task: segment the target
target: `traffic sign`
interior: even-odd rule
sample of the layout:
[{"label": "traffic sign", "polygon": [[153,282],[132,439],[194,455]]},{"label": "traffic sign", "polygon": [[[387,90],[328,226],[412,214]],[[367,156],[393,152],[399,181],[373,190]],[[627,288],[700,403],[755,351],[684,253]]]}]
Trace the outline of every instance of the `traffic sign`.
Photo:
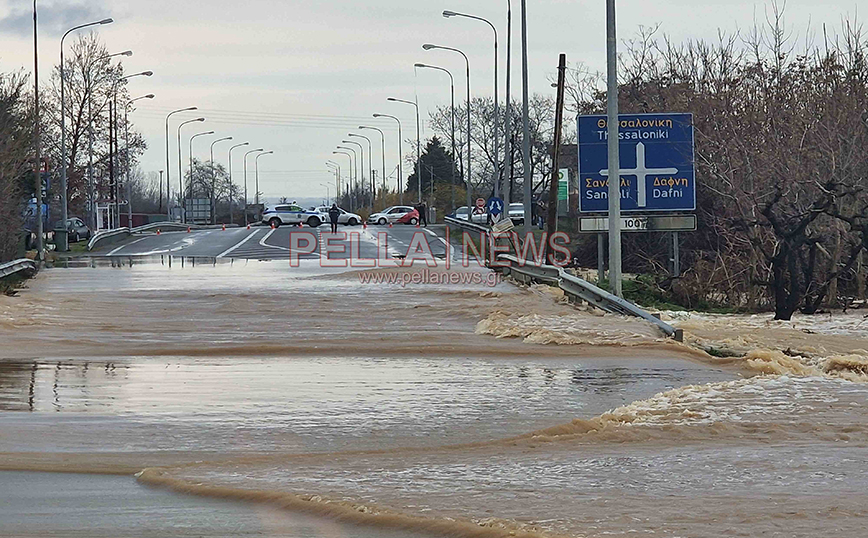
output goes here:
[{"label": "traffic sign", "polygon": [[[641,114],[619,116],[620,179],[621,211],[690,211],[696,208],[696,195],[692,114]],[[608,212],[608,137],[606,116],[578,116],[578,145],[580,208],[581,212]]]},{"label": "traffic sign", "polygon": [[504,205],[503,200],[497,197],[490,197],[486,203],[487,208],[489,213],[493,216],[497,216],[503,213]]},{"label": "traffic sign", "polygon": [[477,198],[476,203],[475,202],[476,207],[481,208],[485,207],[486,202],[485,199],[481,198]]},{"label": "traffic sign", "polygon": [[[626,232],[658,231],[696,231],[696,215],[663,216],[652,215],[648,216],[621,217],[621,231]],[[580,222],[580,233],[600,233],[609,231],[609,219],[605,217],[581,217]]]}]

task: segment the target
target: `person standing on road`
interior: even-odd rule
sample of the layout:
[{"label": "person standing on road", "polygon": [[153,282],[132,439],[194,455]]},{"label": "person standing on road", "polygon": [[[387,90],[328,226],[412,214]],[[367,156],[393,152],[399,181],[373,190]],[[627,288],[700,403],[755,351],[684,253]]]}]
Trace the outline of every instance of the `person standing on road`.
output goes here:
[{"label": "person standing on road", "polygon": [[427,219],[427,207],[424,202],[420,202],[416,208],[419,214],[420,225],[427,227],[428,226]]},{"label": "person standing on road", "polygon": [[328,212],[331,225],[331,233],[337,233],[338,221],[340,215],[340,211],[336,205],[337,204],[333,204]]}]

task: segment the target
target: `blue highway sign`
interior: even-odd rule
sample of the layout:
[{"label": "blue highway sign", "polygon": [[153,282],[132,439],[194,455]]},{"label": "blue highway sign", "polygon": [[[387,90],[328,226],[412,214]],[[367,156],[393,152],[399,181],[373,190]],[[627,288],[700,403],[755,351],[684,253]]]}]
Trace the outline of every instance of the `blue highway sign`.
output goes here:
[{"label": "blue highway sign", "polygon": [[[696,191],[694,167],[694,146],[692,114],[641,114],[619,116],[621,211],[691,211],[696,209]],[[580,211],[585,212],[608,212],[608,136],[606,115],[578,116],[578,160],[580,199]]]}]

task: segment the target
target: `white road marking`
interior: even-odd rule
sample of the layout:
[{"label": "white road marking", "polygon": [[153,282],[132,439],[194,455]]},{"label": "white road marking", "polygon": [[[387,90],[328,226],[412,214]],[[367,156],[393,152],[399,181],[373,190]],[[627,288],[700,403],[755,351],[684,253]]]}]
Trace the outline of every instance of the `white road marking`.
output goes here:
[{"label": "white road marking", "polygon": [[111,256],[118,252],[119,251],[124,248],[132,245],[149,238],[150,237],[145,237],[138,239],[127,244],[122,245],[113,250],[106,254],[106,256]]},{"label": "white road marking", "polygon": [[241,246],[256,235],[259,231],[258,229],[253,231],[242,240],[238,243],[217,256],[217,258],[221,258],[226,256]]},{"label": "white road marking", "polygon": [[[264,247],[269,248],[276,249],[284,251],[291,252],[291,249],[286,247],[275,245],[267,244],[265,241],[277,230],[276,228],[270,230],[264,237],[260,239],[259,244]],[[318,229],[314,229],[316,232],[316,236],[317,244],[320,245],[320,232]],[[319,258],[323,257],[317,252],[315,251],[310,254],[316,255]],[[312,230],[311,233],[315,233]]]}]

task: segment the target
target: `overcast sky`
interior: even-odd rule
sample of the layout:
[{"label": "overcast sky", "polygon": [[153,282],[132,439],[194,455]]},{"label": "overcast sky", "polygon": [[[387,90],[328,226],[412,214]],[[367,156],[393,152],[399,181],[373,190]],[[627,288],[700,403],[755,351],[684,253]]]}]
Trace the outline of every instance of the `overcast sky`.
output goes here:
[{"label": "overcast sky", "polygon": [[[275,152],[260,159],[260,189],[269,197],[299,198],[326,194],[322,183],[335,184],[324,163],[338,156],[346,174],[347,157],[331,155],[337,144],[362,123],[380,127],[386,132],[386,157],[390,175],[397,163],[397,129],[395,123],[371,118],[372,113],[394,114],[402,119],[405,138],[415,135],[413,106],[387,102],[389,96],[412,100],[417,92],[422,115],[449,102],[448,76],[433,70],[414,72],[413,63],[421,62],[443,66],[455,74],[458,99],[465,94],[463,58],[453,52],[421,50],[422,43],[429,42],[463,49],[470,58],[473,95],[493,95],[493,33],[484,22],[440,16],[444,8],[488,18],[497,26],[500,40],[500,93],[504,95],[507,1],[481,0],[370,0],[366,2],[341,0],[139,0],[40,0],[40,49],[42,74],[58,61],[60,34],[71,26],[112,16],[116,22],[98,29],[111,52],[133,49],[134,57],[123,60],[128,73],[153,69],[154,77],[131,79],[129,86],[132,96],[154,93],[156,98],[141,105],[131,118],[149,142],[142,166],[147,173],[166,169],[165,113],[174,109],[197,105],[208,122],[185,127],[185,139],[201,129]],[[595,69],[605,69],[605,0],[528,0],[528,30],[531,92],[552,93],[549,81],[562,51],[571,63],[582,61]],[[661,29],[678,41],[689,38],[714,38],[719,28],[730,31],[751,26],[755,18],[763,19],[767,4],[732,0],[618,0],[618,38],[631,38],[640,27],[661,23]],[[0,72],[32,67],[32,18],[29,0],[0,0]],[[788,0],[785,22],[800,33],[808,26],[838,28],[843,17],[855,18],[858,3],[851,0]],[[513,97],[520,98],[520,0],[513,0]],[[171,162],[173,184],[177,181],[176,129],[172,127]],[[209,137],[195,140],[194,155],[208,159]],[[381,169],[379,133],[361,130],[374,140],[375,169]],[[241,151],[233,153],[234,179],[242,181]],[[228,142],[216,145],[215,161],[226,164]]]}]

